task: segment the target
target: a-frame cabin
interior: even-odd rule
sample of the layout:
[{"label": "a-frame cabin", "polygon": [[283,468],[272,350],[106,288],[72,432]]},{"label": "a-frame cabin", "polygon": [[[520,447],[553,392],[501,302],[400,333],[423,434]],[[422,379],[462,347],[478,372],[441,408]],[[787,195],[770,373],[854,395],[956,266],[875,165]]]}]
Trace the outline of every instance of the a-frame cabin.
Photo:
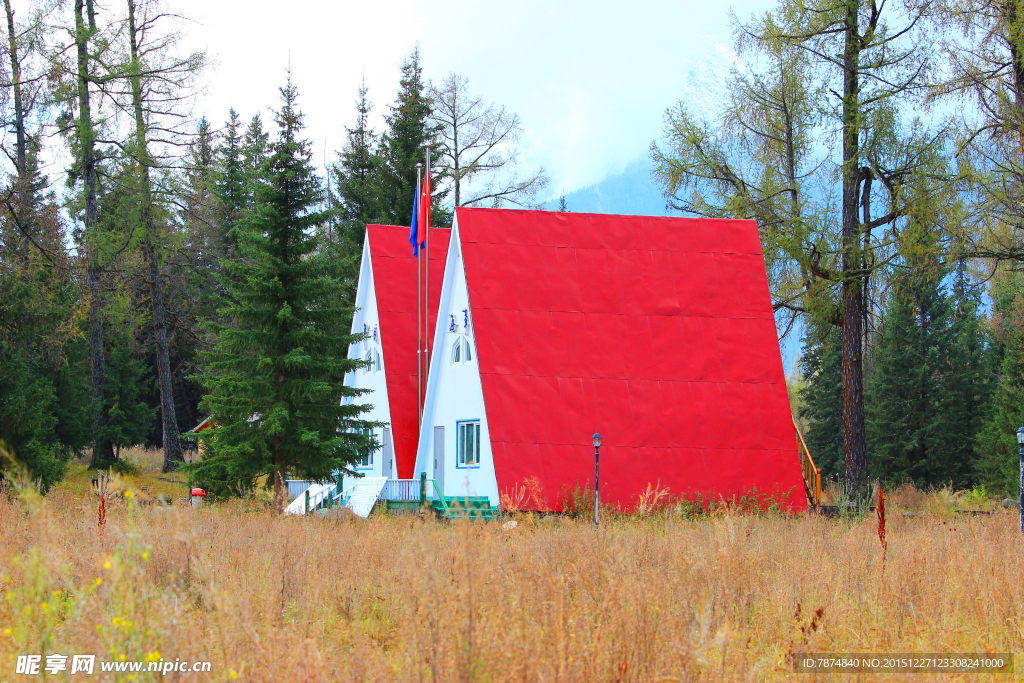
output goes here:
[{"label": "a-frame cabin", "polygon": [[[351,375],[345,380],[349,386],[372,390],[353,402],[371,404],[371,410],[361,416],[369,421],[387,423],[375,436],[383,448],[367,456],[353,468],[364,477],[383,477],[389,479],[412,479],[418,433],[417,306],[417,259],[413,256],[408,227],[367,225],[357,286],[356,303],[352,332],[366,332],[367,339],[350,347],[349,356],[370,361],[370,366]],[[433,331],[450,231],[445,228],[432,228],[429,240],[429,283],[424,273],[422,281],[429,296],[426,329]],[[356,483],[356,477],[345,477],[341,485],[343,490]]]},{"label": "a-frame cabin", "polygon": [[457,208],[455,214],[441,292],[415,470],[433,479],[444,495],[486,498],[494,507],[504,498],[523,508],[561,510],[572,490],[593,488],[595,459],[590,435],[601,432],[601,501],[624,510],[632,509],[648,487],[667,487],[671,495],[708,499],[769,495],[785,509],[806,510],[807,502],[758,232],[753,221],[639,217],[531,211]]}]

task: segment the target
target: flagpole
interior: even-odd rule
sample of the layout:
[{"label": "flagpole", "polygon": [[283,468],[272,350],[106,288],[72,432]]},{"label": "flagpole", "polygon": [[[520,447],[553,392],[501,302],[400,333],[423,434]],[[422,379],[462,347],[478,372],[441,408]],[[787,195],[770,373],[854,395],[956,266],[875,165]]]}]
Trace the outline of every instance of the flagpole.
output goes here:
[{"label": "flagpole", "polygon": [[[422,422],[422,397],[423,375],[422,341],[421,336],[423,330],[420,305],[421,293],[421,262],[418,248],[419,236],[418,231],[415,237],[416,242],[417,260],[417,366],[418,394],[417,398],[418,408],[418,428]],[[416,193],[414,203],[415,213],[419,213],[418,197],[420,192],[422,164],[417,163],[416,167],[417,171]],[[417,222],[419,217],[414,214],[412,221]]]},{"label": "flagpole", "polygon": [[425,326],[424,344],[426,376],[429,377],[430,349],[429,304],[429,240],[431,199],[430,194],[432,192],[430,175],[431,169],[431,147],[428,143],[426,149],[425,190],[426,194],[424,207],[425,223],[425,241],[426,247],[424,296]]}]

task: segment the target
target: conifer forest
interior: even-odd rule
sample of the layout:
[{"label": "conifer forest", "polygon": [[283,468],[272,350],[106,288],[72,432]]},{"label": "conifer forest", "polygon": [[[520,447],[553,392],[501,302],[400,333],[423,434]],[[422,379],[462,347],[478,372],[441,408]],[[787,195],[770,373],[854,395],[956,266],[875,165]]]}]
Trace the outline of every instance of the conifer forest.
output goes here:
[{"label": "conifer forest", "polygon": [[[546,170],[520,162],[518,147],[528,132],[514,113],[478,97],[464,76],[435,74],[417,46],[410,45],[392,92],[370,92],[366,84],[351,94],[352,109],[332,114],[345,143],[321,162],[304,127],[303,93],[292,70],[280,70],[279,99],[261,110],[198,118],[192,105],[215,65],[206,53],[183,50],[186,23],[163,0],[37,0],[14,7],[5,0],[0,79],[4,155],[0,195],[0,473],[25,473],[44,492],[61,481],[73,461],[101,470],[130,468],[122,453],[137,446],[161,450],[164,473],[183,469],[212,495],[229,497],[267,486],[281,510],[285,478],[323,480],[375,447],[360,394],[343,380],[365,362],[348,356],[356,284],[366,224],[411,225],[418,165],[429,142],[434,156],[433,225],[446,226],[459,206],[573,210],[564,193],[550,190]],[[664,112],[664,131],[651,145],[652,178],[670,215],[752,219],[759,227],[780,342],[800,350],[788,375],[795,418],[824,476],[857,489],[873,481],[1016,495],[1019,479],[1016,431],[1024,422],[1024,29],[1017,2],[779,0],[767,11],[748,17],[729,15],[737,58],[725,78],[725,101],[713,114],[684,100]],[[212,414],[219,422],[200,462],[188,465],[191,429]]]}]

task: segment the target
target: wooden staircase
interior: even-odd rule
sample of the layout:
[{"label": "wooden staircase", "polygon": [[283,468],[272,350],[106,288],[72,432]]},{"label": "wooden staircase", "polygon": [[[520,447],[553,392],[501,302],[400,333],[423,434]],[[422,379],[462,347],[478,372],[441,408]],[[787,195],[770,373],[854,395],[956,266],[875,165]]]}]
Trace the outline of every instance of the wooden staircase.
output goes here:
[{"label": "wooden staircase", "polygon": [[798,449],[809,507],[818,508],[821,504],[822,495],[821,490],[821,471],[815,464],[811,456],[794,417],[793,417],[793,423],[796,434]]},{"label": "wooden staircase", "polygon": [[496,518],[499,514],[499,510],[491,507],[489,499],[485,497],[449,496],[433,500],[432,507],[439,516],[451,519],[462,518],[488,520]]},{"label": "wooden staircase", "polygon": [[432,509],[441,517],[450,519],[461,518],[489,520],[499,516],[499,510],[491,507],[488,497],[464,496],[443,496],[437,483],[433,481],[435,496],[431,504]]}]

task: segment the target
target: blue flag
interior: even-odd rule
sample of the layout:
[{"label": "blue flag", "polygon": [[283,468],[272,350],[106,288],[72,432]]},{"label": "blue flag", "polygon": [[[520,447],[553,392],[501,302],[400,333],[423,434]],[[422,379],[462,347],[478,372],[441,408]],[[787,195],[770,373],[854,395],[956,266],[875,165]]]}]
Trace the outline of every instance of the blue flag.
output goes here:
[{"label": "blue flag", "polygon": [[419,209],[419,187],[417,187],[417,191],[414,196],[414,202],[412,216],[410,235],[409,241],[412,244],[414,257],[418,257],[420,250],[425,248],[425,240],[420,240]]}]

